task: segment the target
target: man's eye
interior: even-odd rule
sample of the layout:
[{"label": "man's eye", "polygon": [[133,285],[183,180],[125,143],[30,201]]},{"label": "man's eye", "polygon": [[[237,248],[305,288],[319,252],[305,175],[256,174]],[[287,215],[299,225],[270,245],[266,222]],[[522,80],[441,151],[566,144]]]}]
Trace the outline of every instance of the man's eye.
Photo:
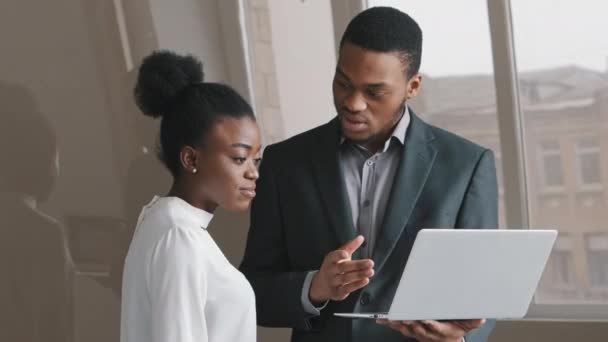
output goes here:
[{"label": "man's eye", "polygon": [[238,164],[243,164],[246,160],[246,158],[240,157],[233,157],[235,158],[231,158]]},{"label": "man's eye", "polygon": [[367,92],[368,96],[369,96],[373,98],[379,98],[383,96],[384,94],[385,93],[374,91],[369,91]]},{"label": "man's eye", "polygon": [[350,85],[345,82],[341,81],[340,82],[339,80],[335,82],[342,88],[345,89],[349,89],[350,87]]}]

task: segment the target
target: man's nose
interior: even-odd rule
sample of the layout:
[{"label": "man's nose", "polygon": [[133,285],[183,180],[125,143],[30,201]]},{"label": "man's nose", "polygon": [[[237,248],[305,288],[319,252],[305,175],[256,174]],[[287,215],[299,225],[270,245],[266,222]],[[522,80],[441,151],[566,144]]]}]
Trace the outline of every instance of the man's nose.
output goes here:
[{"label": "man's nose", "polygon": [[367,104],[364,97],[361,93],[357,91],[354,91],[346,97],[344,103],[345,108],[352,113],[362,112],[363,111],[367,108]]}]

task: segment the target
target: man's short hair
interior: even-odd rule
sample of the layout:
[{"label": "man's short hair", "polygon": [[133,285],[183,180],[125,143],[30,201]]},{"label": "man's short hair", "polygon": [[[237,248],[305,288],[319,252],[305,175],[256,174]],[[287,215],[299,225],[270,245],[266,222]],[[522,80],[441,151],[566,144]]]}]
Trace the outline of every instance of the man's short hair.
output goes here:
[{"label": "man's short hair", "polygon": [[397,53],[407,71],[408,78],[418,73],[420,65],[422,48],[422,32],[415,20],[405,13],[391,7],[373,7],[363,11],[353,18],[348,25],[344,33],[340,42],[340,48],[347,42],[356,45],[365,49],[381,52],[393,52]]}]

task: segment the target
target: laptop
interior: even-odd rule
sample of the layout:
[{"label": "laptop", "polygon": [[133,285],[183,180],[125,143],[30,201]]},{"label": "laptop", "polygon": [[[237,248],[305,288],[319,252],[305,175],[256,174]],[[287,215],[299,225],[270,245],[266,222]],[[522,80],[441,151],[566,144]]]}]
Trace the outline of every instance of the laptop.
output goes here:
[{"label": "laptop", "polygon": [[399,320],[444,320],[467,319],[512,319],[524,317],[534,294],[557,236],[557,230],[422,229],[418,233],[389,310],[382,313],[334,313],[339,317]]}]

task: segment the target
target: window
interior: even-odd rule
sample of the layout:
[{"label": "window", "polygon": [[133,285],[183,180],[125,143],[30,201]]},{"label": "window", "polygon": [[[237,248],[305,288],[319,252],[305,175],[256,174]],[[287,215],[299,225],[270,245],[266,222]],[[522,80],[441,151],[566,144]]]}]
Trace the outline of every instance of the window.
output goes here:
[{"label": "window", "polygon": [[577,139],[576,146],[577,172],[579,185],[582,190],[591,189],[601,189],[602,186],[601,181],[600,158],[600,149],[596,138],[591,137]]},{"label": "window", "polygon": [[[608,208],[601,192],[604,177],[601,163],[605,152],[600,143],[603,137],[608,135],[608,121],[606,101],[608,86],[606,74],[606,58],[608,51],[606,39],[596,34],[608,30],[608,25],[603,14],[608,8],[608,3],[588,0],[574,2],[568,1],[538,0],[534,1],[511,0],[514,51],[517,67],[520,112],[527,179],[528,218],[530,227],[542,227],[557,228],[561,234],[545,270],[543,286],[537,292],[536,303],[545,305],[547,316],[563,315],[573,308],[565,309],[559,305],[587,305],[608,304],[608,295],[598,290],[605,281],[606,252],[603,248],[602,235],[588,235],[607,232]],[[562,25],[574,18],[586,18],[578,21],[575,27]],[[537,19],[542,12],[542,25]],[[535,165],[541,169],[534,173]]]},{"label": "window", "polygon": [[[560,237],[549,261],[529,313],[529,317],[559,319],[608,319],[608,297],[605,293],[606,255],[601,236],[608,234],[608,206],[601,189],[606,172],[603,139],[608,133],[608,89],[607,40],[597,32],[608,32],[608,23],[604,18],[608,3],[593,0],[569,1],[542,0],[462,1],[455,3],[440,1],[367,0],[367,6],[386,5],[396,7],[412,15],[423,27],[425,38],[421,71],[425,77],[419,97],[411,103],[415,111],[428,121],[487,146],[488,142],[497,141],[502,154],[497,154],[504,170],[500,196],[500,211],[508,227],[558,228]],[[490,40],[486,23],[492,28],[493,61],[485,48]],[[489,118],[501,122],[500,127],[487,126],[484,132],[477,128],[490,122]],[[466,21],[450,22],[466,16]],[[576,25],[563,25],[575,21]]]},{"label": "window", "polygon": [[546,266],[544,275],[539,286],[539,290],[537,296],[537,301],[541,302],[546,301],[552,301],[565,298],[572,300],[577,299],[579,295],[576,291],[576,278],[574,266],[573,246],[574,244],[571,236],[563,235],[559,235]]},{"label": "window", "polygon": [[557,249],[551,257],[551,260],[549,264],[549,273],[553,275],[552,280],[554,285],[559,286],[566,286],[570,285],[574,283],[572,255],[572,251],[568,250],[561,250]]},{"label": "window", "polygon": [[[590,234],[587,236],[586,243],[587,259],[589,279],[590,286],[596,288],[603,288],[608,290],[608,234],[604,233],[598,234]],[[606,295],[608,295],[608,291],[606,291]]]},{"label": "window", "polygon": [[545,190],[558,190],[563,187],[562,162],[561,153],[559,143],[557,140],[543,141],[540,145],[542,182]]}]

